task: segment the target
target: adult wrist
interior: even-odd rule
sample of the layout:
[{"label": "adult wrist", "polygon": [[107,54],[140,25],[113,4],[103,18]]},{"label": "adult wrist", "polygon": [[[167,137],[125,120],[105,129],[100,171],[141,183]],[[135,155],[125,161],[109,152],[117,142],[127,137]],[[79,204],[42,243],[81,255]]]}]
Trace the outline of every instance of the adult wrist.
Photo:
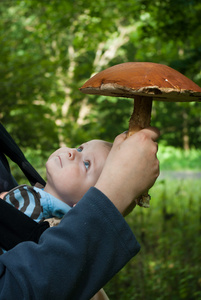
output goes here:
[{"label": "adult wrist", "polygon": [[132,198],[130,202],[129,200],[129,196],[124,193],[123,192],[121,189],[117,189],[117,188],[116,184],[102,182],[101,180],[96,183],[95,188],[96,188],[102,192],[113,204],[124,217],[125,213],[131,204],[132,202]]}]

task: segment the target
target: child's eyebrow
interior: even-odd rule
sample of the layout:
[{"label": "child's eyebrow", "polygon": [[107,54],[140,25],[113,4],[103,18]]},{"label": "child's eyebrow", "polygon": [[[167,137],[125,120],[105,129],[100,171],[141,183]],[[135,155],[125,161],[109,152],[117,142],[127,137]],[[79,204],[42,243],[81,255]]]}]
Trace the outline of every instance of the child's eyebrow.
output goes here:
[{"label": "child's eyebrow", "polygon": [[79,144],[73,147],[75,148],[76,149],[83,146],[83,144]]},{"label": "child's eyebrow", "polygon": [[84,142],[86,143],[83,143],[79,146],[82,146],[84,149],[87,145],[88,147],[88,142]]},{"label": "child's eyebrow", "polygon": [[88,144],[88,142],[84,142],[86,143],[79,144],[74,147],[77,148],[78,148],[82,146],[82,147]]}]

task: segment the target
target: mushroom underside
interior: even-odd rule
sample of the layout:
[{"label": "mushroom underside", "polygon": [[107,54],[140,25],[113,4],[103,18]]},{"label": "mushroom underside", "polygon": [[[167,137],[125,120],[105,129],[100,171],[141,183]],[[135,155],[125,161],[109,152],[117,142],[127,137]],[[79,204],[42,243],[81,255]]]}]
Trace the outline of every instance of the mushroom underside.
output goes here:
[{"label": "mushroom underside", "polygon": [[150,86],[142,87],[138,89],[134,89],[123,86],[113,83],[114,84],[108,83],[107,84],[103,84],[99,87],[89,87],[81,89],[83,93],[90,94],[96,94],[110,96],[130,98],[134,98],[136,95],[139,96],[149,97],[154,98],[154,100],[169,102],[191,102],[196,101],[201,102],[201,93],[190,90],[179,89],[171,88],[164,88],[156,86]]}]

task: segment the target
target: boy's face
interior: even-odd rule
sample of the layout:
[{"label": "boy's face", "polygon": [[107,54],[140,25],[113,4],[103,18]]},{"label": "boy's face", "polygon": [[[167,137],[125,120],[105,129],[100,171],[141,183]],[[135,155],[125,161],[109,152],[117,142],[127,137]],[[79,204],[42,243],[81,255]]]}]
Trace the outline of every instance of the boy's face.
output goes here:
[{"label": "boy's face", "polygon": [[91,186],[94,186],[98,179],[101,173],[107,157],[109,153],[110,149],[105,143],[104,141],[98,140],[93,140],[83,144],[79,147],[77,149],[64,147],[57,150],[50,156],[46,164],[47,178],[47,183],[45,189],[49,193],[65,202],[71,206],[72,206],[78,202]]}]

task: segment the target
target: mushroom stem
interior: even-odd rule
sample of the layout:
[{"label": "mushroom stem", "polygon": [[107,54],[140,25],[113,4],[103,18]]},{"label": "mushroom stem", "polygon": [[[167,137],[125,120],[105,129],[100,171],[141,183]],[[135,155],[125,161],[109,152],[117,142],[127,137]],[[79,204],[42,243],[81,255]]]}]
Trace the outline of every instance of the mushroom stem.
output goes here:
[{"label": "mushroom stem", "polygon": [[136,132],[137,132],[142,129],[150,126],[151,118],[152,102],[152,98],[150,97],[139,96],[135,96],[134,105],[134,109],[129,122],[129,127],[128,136],[130,136]]},{"label": "mushroom stem", "polygon": [[[131,116],[129,123],[129,127],[128,136],[130,136],[142,129],[150,126],[151,118],[152,102],[152,98],[145,97],[141,96],[136,96],[134,102],[134,110]],[[148,192],[142,195],[135,200],[136,204],[142,207],[148,208],[150,206],[149,202],[151,198]]]}]

